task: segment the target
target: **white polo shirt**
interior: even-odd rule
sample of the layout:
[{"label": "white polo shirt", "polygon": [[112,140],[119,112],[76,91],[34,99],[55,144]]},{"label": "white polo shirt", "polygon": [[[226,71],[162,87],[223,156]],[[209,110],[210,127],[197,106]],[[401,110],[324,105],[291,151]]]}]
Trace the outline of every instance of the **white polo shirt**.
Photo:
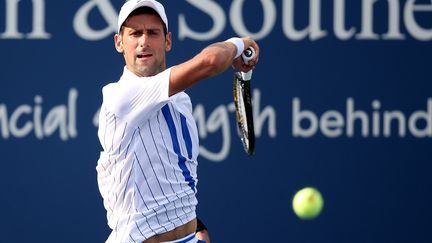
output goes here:
[{"label": "white polo shirt", "polygon": [[169,97],[169,86],[170,68],[153,77],[138,77],[125,67],[123,74],[118,82],[106,85],[103,89],[103,102],[100,111],[98,137],[103,148],[96,168],[98,176],[98,183],[107,213],[108,225],[113,230],[106,242],[140,242],[154,235],[169,231],[188,222],[196,217],[195,208],[197,204],[196,194],[197,174],[197,160],[199,145],[197,127],[192,115],[192,105],[189,97],[184,91]]}]

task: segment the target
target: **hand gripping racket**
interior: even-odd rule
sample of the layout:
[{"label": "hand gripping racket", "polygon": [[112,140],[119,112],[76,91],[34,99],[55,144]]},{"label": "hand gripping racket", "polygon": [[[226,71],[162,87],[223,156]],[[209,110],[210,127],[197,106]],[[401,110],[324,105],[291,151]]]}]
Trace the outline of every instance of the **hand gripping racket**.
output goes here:
[{"label": "hand gripping racket", "polygon": [[[236,110],[236,117],[238,128],[239,135],[246,153],[249,155],[253,155],[255,151],[255,136],[254,129],[251,97],[250,82],[252,75],[252,70],[246,73],[242,72],[235,72],[234,77],[233,94],[234,98],[234,102]],[[242,55],[243,60],[246,64],[253,58],[255,54],[255,50],[251,47],[250,47],[244,51]]]}]

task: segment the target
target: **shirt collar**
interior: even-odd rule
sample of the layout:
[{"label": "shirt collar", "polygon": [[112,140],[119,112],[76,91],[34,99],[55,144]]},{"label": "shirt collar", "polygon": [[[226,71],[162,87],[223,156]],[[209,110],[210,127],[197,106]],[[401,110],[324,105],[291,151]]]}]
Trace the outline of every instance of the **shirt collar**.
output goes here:
[{"label": "shirt collar", "polygon": [[123,73],[120,79],[120,81],[135,81],[135,80],[137,81],[141,78],[129,70],[125,65],[124,67]]}]

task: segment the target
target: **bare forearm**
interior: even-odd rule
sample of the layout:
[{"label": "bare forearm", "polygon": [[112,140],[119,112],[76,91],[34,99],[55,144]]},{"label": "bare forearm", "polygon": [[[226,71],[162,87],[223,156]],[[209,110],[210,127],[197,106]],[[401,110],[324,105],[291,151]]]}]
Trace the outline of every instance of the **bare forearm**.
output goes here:
[{"label": "bare forearm", "polygon": [[207,77],[213,76],[219,74],[224,71],[231,66],[236,53],[236,47],[234,44],[226,42],[219,42],[209,46],[202,51],[199,55],[204,61],[207,68],[204,75],[208,75]]},{"label": "bare forearm", "polygon": [[214,76],[226,70],[231,65],[236,52],[236,48],[234,44],[223,42],[218,42],[207,47],[193,58],[186,62],[173,67],[170,79],[170,95],[171,95],[184,90],[190,87],[197,82],[206,78]]},{"label": "bare forearm", "polygon": [[[259,49],[258,45],[249,37],[245,37],[240,40],[241,47],[237,44],[228,41],[215,43],[205,48],[198,54],[194,57],[186,62],[173,67],[171,72],[169,94],[170,96],[182,91],[190,87],[196,83],[202,80],[219,74],[223,72],[231,66],[233,66],[237,69],[245,72],[251,70],[258,61]],[[249,47],[252,46],[257,52],[256,56],[253,60],[253,65],[244,64],[238,57],[244,49]]]}]

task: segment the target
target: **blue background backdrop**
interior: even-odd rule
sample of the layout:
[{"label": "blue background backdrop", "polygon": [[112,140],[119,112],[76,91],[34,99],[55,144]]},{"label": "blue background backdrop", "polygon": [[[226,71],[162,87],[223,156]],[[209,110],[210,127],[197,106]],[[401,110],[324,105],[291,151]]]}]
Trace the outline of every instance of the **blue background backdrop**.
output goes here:
[{"label": "blue background backdrop", "polygon": [[[431,58],[432,54],[432,4],[428,1],[376,1],[372,8],[373,18],[362,22],[368,1],[346,1],[344,29],[353,28],[355,34],[344,40],[334,32],[335,1],[190,1],[164,1],[175,45],[168,55],[168,66],[187,60],[210,43],[245,34],[234,27],[240,23],[230,20],[229,13],[238,3],[245,4],[241,17],[245,24],[244,30],[256,37],[261,47],[260,64],[255,71],[253,81],[256,115],[263,125],[257,129],[256,155],[250,158],[244,153],[237,135],[232,107],[232,70],[200,83],[188,90],[194,104],[204,108],[205,115],[200,136],[202,149],[220,155],[212,156],[205,153],[200,157],[198,194],[199,202],[198,213],[210,229],[212,242],[432,242],[430,219],[432,215],[431,171],[432,103],[428,106],[432,88]],[[93,119],[101,102],[101,88],[109,82],[117,81],[123,69],[123,57],[115,51],[113,44],[116,16],[122,1],[64,1],[24,0],[15,5],[14,1],[4,0],[0,2],[0,48],[1,56],[0,97],[0,242],[104,242],[110,232],[97,185],[95,168],[100,149]],[[324,195],[325,205],[322,214],[314,220],[304,221],[296,217],[290,207],[294,192],[306,186],[316,186]],[[299,39],[290,37],[285,30],[291,17],[298,32],[308,27],[310,14],[321,19],[320,27],[327,33],[319,39],[312,39],[307,35]],[[190,30],[207,34],[216,25],[208,13],[217,14],[219,9],[224,14],[215,21],[226,20],[218,33],[201,40],[190,37],[180,38],[180,20],[183,15]],[[383,115],[396,111],[406,119],[405,134],[399,132],[397,122],[391,123],[390,136],[384,136]],[[351,135],[347,132],[349,99],[354,102],[354,110],[368,117],[368,129],[364,135],[361,130],[365,125],[358,119],[352,122],[354,129]],[[56,118],[63,118],[67,139],[61,139],[59,128],[50,135],[45,128],[42,138],[34,128],[39,123],[54,124]],[[106,31],[92,41],[80,32],[86,28],[82,23],[75,28],[78,13],[88,6],[88,11],[82,19],[92,31]],[[396,7],[399,38],[385,38],[389,24],[390,5]],[[341,132],[334,138],[325,133],[325,114],[343,119],[343,123],[329,130]],[[407,14],[411,5],[419,6],[414,15],[417,25],[423,29],[424,35],[407,27]],[[17,6],[16,30],[23,36],[12,36],[6,31],[13,18],[11,6]],[[324,125],[311,132],[314,121],[299,117],[310,113]],[[35,38],[28,34],[35,30],[33,24],[41,27],[49,36]],[[374,34],[361,38],[363,23],[370,23]],[[260,36],[265,16],[273,18],[268,32]],[[372,117],[380,117],[377,136],[373,136]],[[424,131],[424,135],[416,135],[408,121],[418,115],[414,130]],[[321,3],[318,16],[309,9],[310,3]],[[311,131],[308,136],[295,136],[294,128],[300,126],[301,131]],[[14,126],[30,128],[20,136],[12,131]],[[33,20],[35,6],[39,6],[42,21]],[[295,2],[294,16],[285,7]],[[300,100],[300,108],[295,113],[294,99]],[[62,109],[65,116],[52,115]],[[274,11],[264,12],[263,6]],[[380,107],[372,106],[374,100]]]}]

